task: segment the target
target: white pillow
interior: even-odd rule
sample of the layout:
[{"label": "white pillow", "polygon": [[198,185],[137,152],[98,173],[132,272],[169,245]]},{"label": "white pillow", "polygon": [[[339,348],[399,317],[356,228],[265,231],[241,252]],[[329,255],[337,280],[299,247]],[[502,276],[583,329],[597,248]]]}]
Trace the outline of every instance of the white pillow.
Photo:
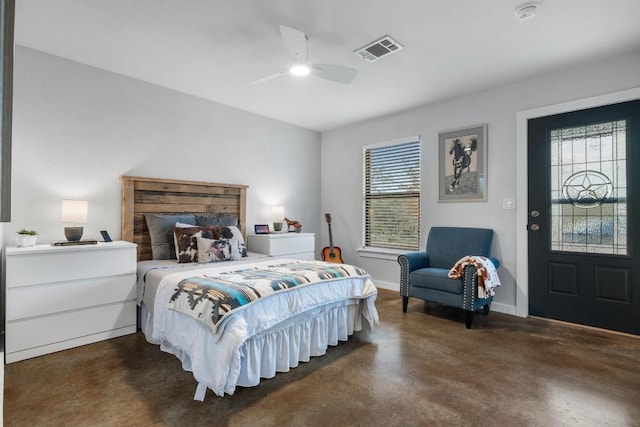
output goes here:
[{"label": "white pillow", "polygon": [[233,255],[232,246],[229,239],[223,239],[217,240],[205,238],[196,235],[198,255],[198,263],[205,263],[225,261],[231,260]]},{"label": "white pillow", "polygon": [[194,224],[190,224],[177,222],[175,223],[175,227],[184,228],[196,227],[199,225]]},{"label": "white pillow", "polygon": [[232,249],[232,260],[238,260],[242,258],[248,256],[246,247],[243,236],[240,230],[237,226],[228,226],[229,230],[232,232],[233,236],[230,240],[230,242]]}]

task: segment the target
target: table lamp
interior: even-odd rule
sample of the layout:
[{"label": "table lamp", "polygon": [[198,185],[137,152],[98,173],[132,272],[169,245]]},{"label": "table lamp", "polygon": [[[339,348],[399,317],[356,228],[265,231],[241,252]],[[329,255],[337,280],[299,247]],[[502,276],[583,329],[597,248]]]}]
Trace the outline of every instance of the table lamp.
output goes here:
[{"label": "table lamp", "polygon": [[61,218],[61,222],[74,224],[71,226],[64,227],[66,239],[71,242],[80,241],[83,234],[83,227],[76,224],[87,222],[88,205],[88,201],[70,200],[63,200],[62,203]]},{"label": "table lamp", "polygon": [[277,206],[272,206],[272,211],[273,227],[275,232],[280,232],[282,229],[282,223],[284,219],[284,206],[279,205]]}]

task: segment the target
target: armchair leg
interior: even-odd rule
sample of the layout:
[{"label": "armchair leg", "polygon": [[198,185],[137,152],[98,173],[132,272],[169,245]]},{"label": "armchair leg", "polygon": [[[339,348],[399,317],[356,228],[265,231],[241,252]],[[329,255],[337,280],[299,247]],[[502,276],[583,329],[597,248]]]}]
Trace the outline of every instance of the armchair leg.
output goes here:
[{"label": "armchair leg", "polygon": [[465,321],[466,327],[467,329],[471,329],[471,327],[473,320],[473,311],[467,310],[465,310]]},{"label": "armchair leg", "polygon": [[402,301],[403,313],[406,313],[407,311],[408,302],[409,298],[408,296],[402,296]]}]

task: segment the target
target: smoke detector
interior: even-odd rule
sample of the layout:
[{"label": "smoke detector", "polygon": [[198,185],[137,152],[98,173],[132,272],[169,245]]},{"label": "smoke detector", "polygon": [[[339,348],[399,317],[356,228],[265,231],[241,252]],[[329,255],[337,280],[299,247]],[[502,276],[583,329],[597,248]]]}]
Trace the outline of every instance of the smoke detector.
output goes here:
[{"label": "smoke detector", "polygon": [[515,15],[520,21],[532,19],[537,13],[540,8],[540,4],[536,2],[531,2],[522,5],[515,10]]},{"label": "smoke detector", "polygon": [[362,57],[366,61],[373,62],[383,57],[401,50],[403,46],[388,35],[387,35],[375,41],[370,43],[363,47],[355,50],[354,53]]}]

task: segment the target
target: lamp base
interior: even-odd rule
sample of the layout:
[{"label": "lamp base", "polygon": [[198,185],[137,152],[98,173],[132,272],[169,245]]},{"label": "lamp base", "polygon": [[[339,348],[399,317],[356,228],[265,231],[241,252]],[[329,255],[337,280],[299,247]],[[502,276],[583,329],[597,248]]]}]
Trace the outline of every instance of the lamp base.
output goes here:
[{"label": "lamp base", "polygon": [[83,227],[65,227],[64,230],[66,239],[71,242],[80,241],[81,238],[83,234]]},{"label": "lamp base", "polygon": [[280,232],[282,229],[282,222],[275,222],[274,221],[273,226],[275,232]]}]

